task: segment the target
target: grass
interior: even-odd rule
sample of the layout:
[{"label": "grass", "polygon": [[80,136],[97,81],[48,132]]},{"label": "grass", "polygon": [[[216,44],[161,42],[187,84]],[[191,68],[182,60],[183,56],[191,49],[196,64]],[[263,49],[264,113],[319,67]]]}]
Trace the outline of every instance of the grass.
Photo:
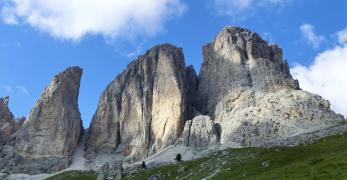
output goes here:
[{"label": "grass", "polygon": [[155,176],[165,179],[200,179],[208,177],[212,179],[267,179],[293,179],[297,180],[304,179],[347,179],[347,134],[344,134],[323,139],[316,143],[308,145],[302,145],[294,147],[255,148],[229,149],[229,155],[223,156],[221,152],[217,153],[210,157],[187,162],[182,162],[178,164],[165,166],[153,169],[144,170],[133,176],[125,177],[128,179],[136,179],[140,180]]},{"label": "grass", "polygon": [[45,179],[47,180],[96,180],[97,176],[96,174],[87,172],[79,171],[66,171],[59,174],[52,176],[48,178]]},{"label": "grass", "polygon": [[[168,165],[156,168],[143,170],[134,175],[126,175],[125,179],[143,180],[155,176],[161,179],[178,179],[182,180],[187,179],[201,179],[207,177],[211,179],[230,179],[269,180],[273,179],[278,180],[284,180],[288,179],[303,180],[309,179],[320,180],[332,179],[336,180],[343,179],[347,180],[347,133],[330,137],[321,140],[313,144],[293,147],[254,148],[230,149],[223,153],[219,151],[208,157],[191,161],[183,162],[173,165]],[[84,179],[82,180],[96,179],[96,175],[89,173],[77,171],[68,171],[49,178],[49,180],[56,180],[67,179],[75,180]]]}]

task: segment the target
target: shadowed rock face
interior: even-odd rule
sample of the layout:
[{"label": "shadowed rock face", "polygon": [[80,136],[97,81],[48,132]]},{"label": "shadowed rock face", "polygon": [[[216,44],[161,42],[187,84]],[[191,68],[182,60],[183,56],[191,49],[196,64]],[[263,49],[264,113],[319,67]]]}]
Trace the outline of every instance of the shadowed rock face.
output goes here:
[{"label": "shadowed rock face", "polygon": [[4,144],[5,142],[9,140],[10,136],[17,130],[18,125],[14,118],[13,114],[12,113],[8,107],[9,97],[4,97],[6,98],[0,98],[0,146]]},{"label": "shadowed rock face", "polygon": [[184,57],[181,49],[168,44],[152,47],[146,54],[129,64],[125,71],[116,78],[106,89],[101,96],[98,108],[93,118],[89,129],[87,141],[87,156],[92,157],[94,152],[101,152],[108,153],[122,151],[126,155],[135,159],[141,159],[159,150],[172,144],[183,131],[185,120],[189,118],[193,110],[192,106],[196,92],[197,87],[197,78],[193,67],[185,67]]},{"label": "shadowed rock face", "polygon": [[201,113],[209,115],[213,117],[217,103],[230,91],[235,88],[244,87],[251,87],[257,89],[257,91],[272,92],[287,88],[294,89],[299,89],[298,83],[292,79],[290,74],[288,64],[282,60],[282,49],[276,45],[270,45],[257,34],[246,29],[238,27],[225,27],[217,36],[214,41],[208,44],[203,47],[203,62],[200,70],[198,95],[197,100],[197,104]]},{"label": "shadowed rock face", "polygon": [[16,156],[15,161],[18,162],[15,166],[14,171],[25,172],[30,174],[42,172],[53,172],[68,167],[71,155],[78,143],[83,129],[80,114],[78,107],[78,99],[81,75],[83,70],[78,67],[71,67],[57,75],[54,78],[50,85],[46,87],[40,98],[32,110],[29,116],[17,133],[14,148]]}]

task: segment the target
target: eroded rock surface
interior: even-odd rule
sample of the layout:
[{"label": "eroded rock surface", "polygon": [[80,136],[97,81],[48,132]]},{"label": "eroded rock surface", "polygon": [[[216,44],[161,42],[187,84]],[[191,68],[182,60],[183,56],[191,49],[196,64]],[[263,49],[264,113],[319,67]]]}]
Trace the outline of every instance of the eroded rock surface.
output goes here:
[{"label": "eroded rock surface", "polygon": [[193,119],[186,122],[184,130],[182,134],[182,138],[183,144],[194,149],[199,150],[207,149],[209,147],[218,144],[219,140],[219,138],[218,125],[213,122],[209,116],[206,116],[200,115],[198,116],[197,116]]},{"label": "eroded rock surface", "polygon": [[142,159],[155,152],[174,143],[183,130],[186,120],[191,117],[192,107],[197,87],[197,78],[193,67],[185,67],[184,57],[181,49],[168,44],[155,46],[137,59],[129,64],[125,71],[121,74],[111,83],[108,86],[101,96],[97,110],[93,118],[88,132],[86,157],[94,158],[94,153],[104,153],[121,152],[134,160]]},{"label": "eroded rock surface", "polygon": [[[294,145],[310,142],[325,136],[341,133],[347,130],[347,124],[344,117],[333,112],[328,101],[317,95],[301,90],[298,83],[290,74],[288,64],[283,58],[282,49],[276,45],[270,45],[254,32],[238,27],[225,27],[212,42],[203,47],[203,61],[198,78],[192,66],[186,67],[182,49],[169,44],[155,46],[127,66],[126,70],[119,75],[109,84],[100,97],[99,104],[86,135],[85,150],[85,157],[92,160],[87,162],[92,167],[101,167],[107,162],[113,164],[120,161],[130,162],[144,159],[152,165],[158,165],[168,162],[175,162],[174,158],[178,153],[185,154],[184,160],[194,159],[196,153],[207,154],[220,149],[231,147]],[[54,172],[65,168],[71,163],[71,154],[76,148],[83,130],[77,103],[80,80],[82,69],[73,67],[57,75],[44,92],[25,122],[21,121],[22,127],[14,134],[12,129],[4,131],[2,127],[8,127],[8,119],[14,119],[7,107],[8,99],[0,99],[0,126],[2,133],[16,140],[0,148],[0,172],[16,172],[33,174],[45,172]]]},{"label": "eroded rock surface", "polygon": [[[237,89],[222,99],[217,106],[215,122],[221,125],[221,144],[229,144],[233,147],[266,146],[281,145],[289,145],[302,143],[306,142],[304,138],[298,139],[290,138],[303,134],[309,134],[329,128],[337,126],[343,126],[347,123],[342,116],[334,113],[330,108],[330,103],[318,95],[314,95],[308,92],[299,90],[290,90],[286,89],[272,93],[268,93],[258,92],[251,89]],[[330,131],[326,133],[320,133],[322,137],[329,135]]]},{"label": "eroded rock surface", "polygon": [[250,31],[239,27],[225,27],[217,36],[214,41],[208,44],[203,47],[203,60],[200,71],[199,80],[198,99],[197,103],[200,111],[204,114],[208,114],[214,118],[215,109],[217,104],[229,91],[239,87],[252,87],[258,91],[273,92],[283,89],[299,89],[297,81],[293,80],[290,74],[287,62],[283,61],[282,49],[276,45],[270,45],[265,41],[256,33]]},{"label": "eroded rock surface", "polygon": [[[296,143],[292,137],[301,134],[306,134],[342,125],[343,127],[346,122],[342,116],[334,113],[330,108],[329,102],[317,95],[300,90],[298,82],[291,77],[288,65],[282,58],[282,51],[280,47],[276,45],[270,45],[257,34],[246,29],[238,27],[225,27],[217,36],[214,41],[203,48],[203,61],[200,74],[197,104],[201,112],[211,116],[214,122],[220,126],[221,137],[220,144],[228,144],[232,147],[257,146],[274,145],[279,144],[283,145],[304,142],[305,138],[298,138]],[[330,133],[321,133],[320,136],[326,136]],[[286,139],[291,140],[287,142]]]},{"label": "eroded rock surface", "polygon": [[13,167],[12,172],[16,172],[32,174],[50,172],[54,172],[66,168],[70,163],[71,155],[76,148],[83,130],[82,123],[78,106],[78,99],[81,75],[82,75],[82,69],[78,67],[71,67],[57,75],[54,78],[50,85],[46,87],[40,98],[32,110],[28,118],[16,134],[16,138],[14,147],[15,155],[13,159]]},{"label": "eroded rock surface", "polygon": [[5,144],[9,139],[12,134],[16,131],[18,127],[18,123],[15,120],[13,115],[8,106],[9,101],[9,97],[3,97],[5,98],[0,98],[0,148],[1,150],[1,146]]}]

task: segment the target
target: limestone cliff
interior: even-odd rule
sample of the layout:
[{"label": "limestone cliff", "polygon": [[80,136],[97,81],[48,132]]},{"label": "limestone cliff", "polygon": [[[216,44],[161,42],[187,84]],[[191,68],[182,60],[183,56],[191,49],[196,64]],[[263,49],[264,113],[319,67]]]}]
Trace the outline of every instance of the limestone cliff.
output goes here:
[{"label": "limestone cliff", "polygon": [[[292,79],[289,70],[288,64],[282,60],[282,50],[276,45],[270,45],[257,34],[246,29],[238,27],[225,27],[217,36],[214,41],[203,47],[203,61],[199,77],[199,85],[197,103],[200,111],[204,114],[211,116],[214,123],[220,128],[220,144],[228,144],[232,147],[255,146],[260,146],[282,144],[280,145],[296,144],[300,142],[305,142],[305,138],[297,139],[297,143],[292,137],[302,134],[314,133],[318,131],[337,126],[344,125],[346,122],[342,116],[334,113],[330,108],[329,102],[321,97],[299,89],[298,81]],[[322,133],[319,136],[327,136],[332,132]],[[290,138],[290,142],[285,140]]]},{"label": "limestone cliff", "polygon": [[14,148],[15,154],[13,171],[32,174],[46,172],[53,172],[68,167],[71,160],[70,158],[78,143],[83,129],[78,104],[78,99],[81,75],[83,70],[78,67],[71,67],[57,75],[54,78],[50,85],[46,87],[40,98],[32,109],[28,118],[16,134],[16,138]]},{"label": "limestone cliff", "polygon": [[88,132],[88,136],[86,145],[87,149],[86,157],[93,157],[94,152],[101,153],[123,152],[125,156],[131,157],[134,159],[141,159],[157,151],[174,143],[178,136],[182,133],[186,120],[190,118],[193,110],[192,106],[194,101],[197,87],[197,78],[193,67],[185,67],[184,56],[181,49],[168,44],[155,46],[137,59],[129,64],[125,71],[118,76],[106,89],[101,96],[97,110],[93,118]]},{"label": "limestone cliff", "polygon": [[293,89],[299,89],[297,81],[293,80],[290,74],[287,62],[283,61],[282,49],[276,45],[270,45],[257,34],[241,27],[225,27],[217,36],[214,41],[208,44],[203,47],[203,60],[200,71],[199,80],[199,86],[197,102],[199,109],[203,114],[208,114],[213,117],[217,103],[226,95],[235,88],[242,87],[252,87],[258,91],[271,92],[275,92],[279,90],[288,88]]},{"label": "limestone cliff", "polygon": [[[144,160],[148,156],[165,158],[170,157],[178,151],[191,152],[191,158],[200,151],[204,153],[227,147],[237,147],[295,145],[346,131],[347,123],[343,116],[337,114],[330,109],[330,102],[317,95],[301,90],[298,81],[294,80],[290,74],[288,64],[283,58],[282,49],[277,45],[270,45],[257,34],[244,28],[227,26],[212,41],[203,47],[203,60],[198,78],[192,66],[186,66],[182,49],[169,44],[155,46],[129,64],[126,69],[109,84],[101,95],[98,106],[86,135],[84,156],[91,160],[88,165],[105,161],[92,161],[100,155],[113,164],[121,154],[128,161]],[[45,172],[54,172],[68,167],[73,153],[82,134],[83,129],[77,103],[82,70],[77,67],[72,67],[57,75],[45,90],[21,128],[15,134],[14,118],[7,106],[8,98],[0,98],[0,142],[11,137],[16,140],[0,149],[0,170],[7,172],[16,172],[33,174]],[[168,162],[175,161],[171,158]]]},{"label": "limestone cliff", "polygon": [[0,98],[0,147],[9,140],[10,136],[16,131],[19,125],[15,120],[13,115],[8,106],[9,98],[10,97],[6,97],[4,98]]}]

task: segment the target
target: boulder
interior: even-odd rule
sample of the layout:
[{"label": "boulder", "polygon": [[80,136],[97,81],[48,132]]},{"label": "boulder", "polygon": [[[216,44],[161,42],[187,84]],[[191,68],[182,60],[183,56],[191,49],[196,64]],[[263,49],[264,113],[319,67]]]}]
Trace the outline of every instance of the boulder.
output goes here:
[{"label": "boulder", "polygon": [[196,150],[202,150],[206,149],[211,146],[218,144],[219,140],[218,127],[218,125],[213,122],[209,116],[205,116],[201,115],[197,116],[193,119],[186,122],[183,133],[182,134],[182,140],[183,144]]}]

